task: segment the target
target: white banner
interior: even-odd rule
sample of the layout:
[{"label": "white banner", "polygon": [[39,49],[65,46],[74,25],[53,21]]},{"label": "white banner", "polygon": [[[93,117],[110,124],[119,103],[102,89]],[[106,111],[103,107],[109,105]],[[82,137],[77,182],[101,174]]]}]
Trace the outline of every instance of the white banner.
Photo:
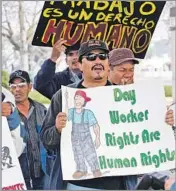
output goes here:
[{"label": "white banner", "polygon": [[6,117],[2,117],[2,159],[1,164],[2,162],[2,190],[26,190],[26,188],[20,165],[18,160],[16,151],[14,145],[11,135],[8,125]]},{"label": "white banner", "polygon": [[62,86],[62,104],[63,112],[68,112],[68,121],[65,129],[63,129],[61,139],[61,157],[63,177],[64,180],[86,179],[95,178],[103,176],[128,175],[140,174],[152,172],[168,170],[175,167],[175,143],[173,129],[165,123],[165,115],[167,111],[163,85],[157,80],[142,80],[134,84],[123,86],[111,86],[83,89],[76,89]]}]

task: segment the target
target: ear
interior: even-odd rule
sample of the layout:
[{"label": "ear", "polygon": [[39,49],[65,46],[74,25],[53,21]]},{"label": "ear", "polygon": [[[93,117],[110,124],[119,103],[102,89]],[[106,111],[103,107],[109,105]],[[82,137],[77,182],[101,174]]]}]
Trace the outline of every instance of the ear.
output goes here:
[{"label": "ear", "polygon": [[32,87],[32,83],[30,83],[29,86],[29,91],[31,91]]},{"label": "ear", "polygon": [[66,61],[67,66],[68,64],[67,59],[67,55],[65,59]]},{"label": "ear", "polygon": [[83,65],[81,61],[80,64],[80,71],[83,72]]},{"label": "ear", "polygon": [[110,73],[110,65],[108,65],[108,73]]}]

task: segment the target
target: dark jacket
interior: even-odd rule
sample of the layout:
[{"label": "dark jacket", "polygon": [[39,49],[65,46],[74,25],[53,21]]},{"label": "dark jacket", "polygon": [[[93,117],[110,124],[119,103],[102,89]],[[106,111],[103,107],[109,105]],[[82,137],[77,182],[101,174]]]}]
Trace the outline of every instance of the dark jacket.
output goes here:
[{"label": "dark jacket", "polygon": [[67,86],[68,85],[74,83],[79,80],[78,76],[69,70],[69,68],[66,69],[61,72],[59,72],[55,73],[56,67],[56,63],[49,59],[45,61],[41,67],[41,68],[37,74],[34,79],[34,88],[38,91],[43,95],[50,99],[51,99],[54,94],[60,89],[61,89],[61,85]]},{"label": "dark jacket", "polygon": [[[61,135],[56,129],[55,125],[55,121],[56,117],[59,112],[62,112],[62,101],[61,90],[59,90],[53,97],[51,101],[51,104],[49,108],[43,123],[41,132],[40,136],[42,141],[44,145],[47,149],[56,149],[57,154],[56,155],[56,159],[53,165],[53,167],[50,176],[50,183],[49,188],[50,190],[54,189],[55,190],[60,189],[64,189],[64,183],[62,179],[61,163],[60,156],[60,139]],[[128,189],[134,189],[136,185],[137,181],[137,176],[125,176],[124,179],[125,187]],[[98,180],[97,181],[100,187],[106,180],[106,186],[107,184],[111,185],[112,179],[114,180],[113,183],[118,184],[119,180],[118,177],[103,177]],[[82,82],[81,80],[80,82],[69,85],[69,87],[77,88]],[[111,85],[109,81],[107,85]],[[92,181],[96,181],[95,179]],[[87,180],[90,181],[92,180]]]},{"label": "dark jacket", "polygon": [[[46,107],[40,103],[33,100],[29,98],[30,101],[33,105],[35,109],[36,123],[36,129],[38,134],[40,134],[41,128],[42,123],[44,118],[47,111]],[[39,144],[40,153],[41,161],[41,165],[43,172],[47,173],[46,172],[46,160],[47,152],[43,145],[43,144],[39,139],[40,146]],[[27,136],[27,140],[29,137],[28,132],[27,132],[24,127],[22,130],[23,131],[22,134],[25,135],[25,140]]]}]

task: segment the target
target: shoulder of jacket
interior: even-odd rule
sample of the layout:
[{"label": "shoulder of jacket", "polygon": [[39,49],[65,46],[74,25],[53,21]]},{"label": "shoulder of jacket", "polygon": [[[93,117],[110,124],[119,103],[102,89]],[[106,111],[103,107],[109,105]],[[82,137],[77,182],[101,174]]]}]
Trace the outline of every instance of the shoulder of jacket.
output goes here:
[{"label": "shoulder of jacket", "polygon": [[34,103],[35,107],[39,107],[41,109],[45,109],[46,111],[46,107],[41,103],[40,103],[37,101],[30,99],[33,103]]},{"label": "shoulder of jacket", "polygon": [[62,71],[56,72],[55,74],[59,76],[62,75],[69,75],[69,69],[67,68]]},{"label": "shoulder of jacket", "polygon": [[82,82],[84,80],[80,80],[80,81],[67,85],[67,87],[77,88]]}]

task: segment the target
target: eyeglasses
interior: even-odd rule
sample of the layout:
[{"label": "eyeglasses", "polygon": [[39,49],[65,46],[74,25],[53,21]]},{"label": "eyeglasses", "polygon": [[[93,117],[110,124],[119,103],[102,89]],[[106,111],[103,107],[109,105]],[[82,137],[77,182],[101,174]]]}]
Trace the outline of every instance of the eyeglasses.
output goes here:
[{"label": "eyeglasses", "polygon": [[89,54],[82,57],[84,57],[89,61],[95,61],[97,57],[101,60],[105,60],[109,57],[107,53],[100,53],[98,54]]},{"label": "eyeglasses", "polygon": [[15,84],[10,84],[10,88],[12,89],[16,89],[17,87],[21,89],[25,87],[26,87],[27,83],[25,82],[21,83]]}]

